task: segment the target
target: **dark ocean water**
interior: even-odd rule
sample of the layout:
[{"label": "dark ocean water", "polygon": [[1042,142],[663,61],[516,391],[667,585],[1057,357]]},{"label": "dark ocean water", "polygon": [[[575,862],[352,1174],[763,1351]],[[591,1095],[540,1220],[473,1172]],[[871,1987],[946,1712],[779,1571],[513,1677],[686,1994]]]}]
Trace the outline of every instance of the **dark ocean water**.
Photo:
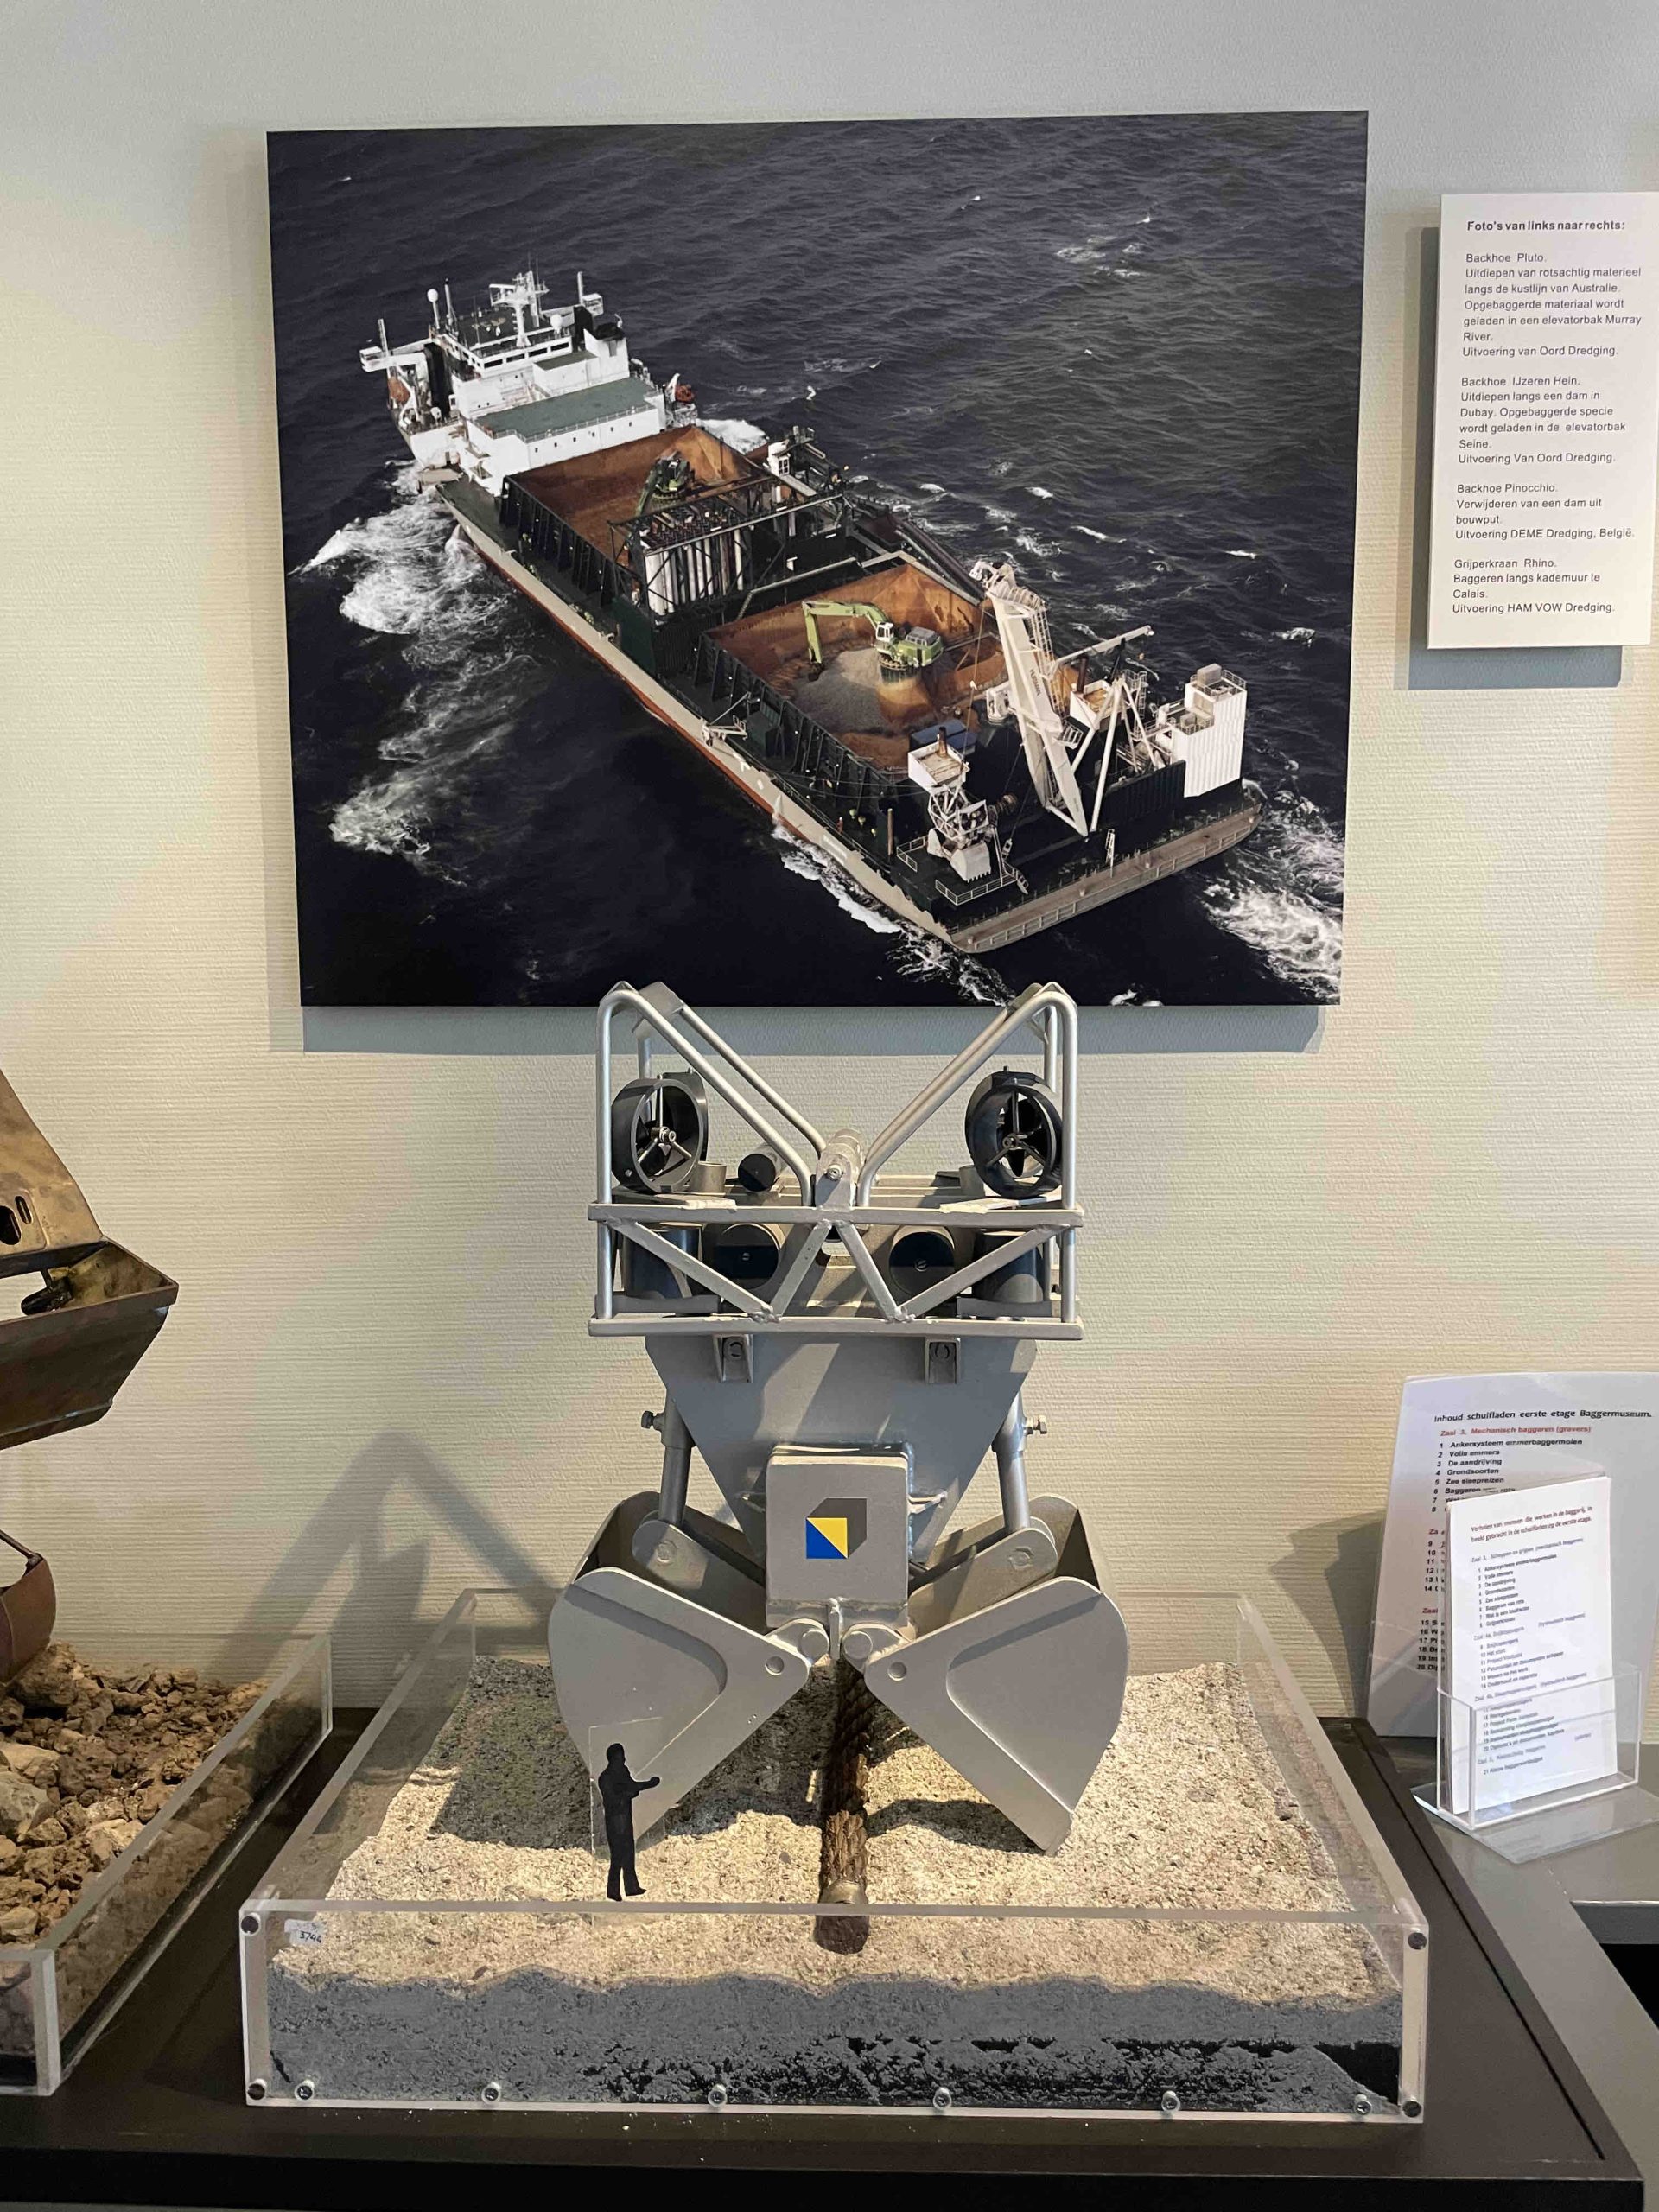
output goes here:
[{"label": "dark ocean water", "polygon": [[[270,162],[303,995],[308,1004],[590,1004],[616,977],[668,979],[706,1004],[935,1003],[998,996],[1051,975],[1084,1002],[1279,1003],[1333,999],[1339,976],[1365,140],[1363,116],[1299,115],[709,128],[280,134]],[[426,288],[450,283],[458,305],[531,263],[563,300],[580,270],[625,319],[636,354],[696,384],[704,416],[814,427],[830,452],[968,556],[1005,555],[1049,601],[1057,651],[1143,620],[1167,684],[1217,658],[1249,682],[1246,768],[1268,802],[1262,828],[1232,855],[981,963],[956,960],[850,899],[473,556],[435,499],[417,494],[378,378],[357,366],[382,313],[397,343],[424,329]]]}]

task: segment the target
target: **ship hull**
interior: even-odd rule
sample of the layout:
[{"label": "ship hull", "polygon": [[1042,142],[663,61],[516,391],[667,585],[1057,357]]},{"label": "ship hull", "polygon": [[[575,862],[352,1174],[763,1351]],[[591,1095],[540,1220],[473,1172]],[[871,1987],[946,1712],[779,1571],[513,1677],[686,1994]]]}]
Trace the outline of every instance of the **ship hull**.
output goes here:
[{"label": "ship hull", "polygon": [[1248,836],[1260,817],[1260,801],[1248,793],[1236,810],[976,922],[948,925],[907,896],[855,849],[837,837],[690,705],[641,667],[576,604],[558,593],[454,501],[448,501],[458,524],[485,563],[533,604],[619,681],[647,712],[681,738],[779,829],[819,853],[879,908],[942,944],[972,956],[994,951],[1046,931],[1222,853]]},{"label": "ship hull", "polygon": [[950,933],[950,941],[957,950],[973,954],[989,953],[1039,933],[1124,897],[1157,880],[1185,871],[1232,848],[1251,833],[1260,818],[1261,801],[1249,793],[1236,810],[1079,879],[977,924],[964,925]]},{"label": "ship hull", "polygon": [[683,739],[749,801],[789,834],[820,851],[866,895],[897,918],[944,944],[954,942],[948,931],[819,823],[759,767],[732,747],[721,733],[640,667],[576,606],[558,594],[459,509],[455,518],[486,564],[522,593],[614,677],[648,712]]}]

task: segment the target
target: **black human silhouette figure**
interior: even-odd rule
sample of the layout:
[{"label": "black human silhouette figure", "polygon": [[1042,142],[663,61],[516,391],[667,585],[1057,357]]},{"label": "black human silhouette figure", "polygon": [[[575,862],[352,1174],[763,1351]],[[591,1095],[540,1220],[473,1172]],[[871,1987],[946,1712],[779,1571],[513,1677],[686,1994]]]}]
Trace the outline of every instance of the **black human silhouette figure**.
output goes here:
[{"label": "black human silhouette figure", "polygon": [[623,1895],[636,1897],[645,1894],[636,1872],[632,1804],[639,1794],[659,1786],[659,1777],[636,1782],[627,1768],[624,1745],[620,1741],[607,1747],[607,1764],[596,1779],[603,1807],[606,1836],[610,1853],[607,1897],[619,1902]]}]

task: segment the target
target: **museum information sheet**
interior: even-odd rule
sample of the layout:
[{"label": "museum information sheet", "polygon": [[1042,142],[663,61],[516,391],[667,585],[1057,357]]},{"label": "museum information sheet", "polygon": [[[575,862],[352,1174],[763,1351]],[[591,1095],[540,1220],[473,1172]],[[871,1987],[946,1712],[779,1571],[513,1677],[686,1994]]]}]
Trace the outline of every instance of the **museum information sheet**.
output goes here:
[{"label": "museum information sheet", "polygon": [[1659,193],[1451,194],[1442,199],[1427,645],[1440,647],[1645,644],[1650,641],[1656,479],[1659,475]]},{"label": "museum information sheet", "polygon": [[1484,1812],[1522,1798],[1597,1783],[1618,1770],[1618,1737],[1612,1686],[1610,1481],[1600,1475],[1513,1492],[1465,1496],[1449,1504],[1446,1555],[1449,1647],[1446,1686],[1452,1701],[1446,1715],[1453,1813]]},{"label": "museum information sheet", "polygon": [[1647,1669],[1659,1617],[1659,1374],[1611,1372],[1413,1377],[1403,1391],[1382,1543],[1366,1713],[1378,1733],[1431,1736],[1436,1732],[1447,1504],[1453,1501],[1530,1490],[1575,1478],[1606,1473],[1618,1535],[1613,1553],[1615,1661]]}]

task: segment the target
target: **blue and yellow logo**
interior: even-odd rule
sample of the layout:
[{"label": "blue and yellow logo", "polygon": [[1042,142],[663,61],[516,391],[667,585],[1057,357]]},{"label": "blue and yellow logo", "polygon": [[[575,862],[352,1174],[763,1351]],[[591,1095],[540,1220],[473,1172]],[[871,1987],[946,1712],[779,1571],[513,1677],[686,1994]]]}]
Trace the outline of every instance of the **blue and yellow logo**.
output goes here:
[{"label": "blue and yellow logo", "polygon": [[804,1554],[807,1560],[832,1561],[849,1560],[863,1543],[867,1531],[867,1507],[863,1498],[826,1498],[804,1518]]}]

